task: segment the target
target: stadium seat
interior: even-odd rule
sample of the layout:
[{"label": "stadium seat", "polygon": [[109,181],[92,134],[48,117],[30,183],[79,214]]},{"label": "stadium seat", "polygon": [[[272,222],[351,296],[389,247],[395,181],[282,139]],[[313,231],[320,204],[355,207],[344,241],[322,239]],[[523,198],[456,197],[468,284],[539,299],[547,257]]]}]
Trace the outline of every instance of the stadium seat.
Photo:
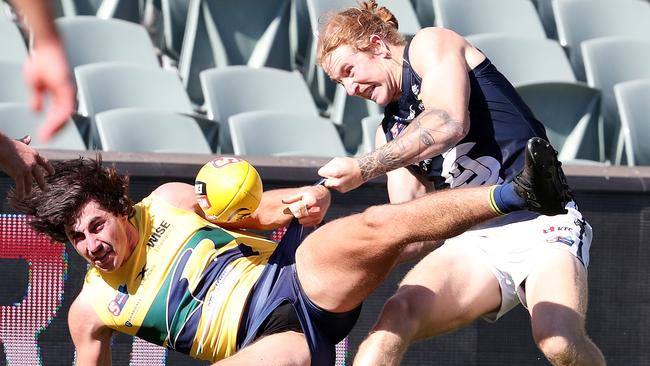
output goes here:
[{"label": "stadium seat", "polygon": [[71,17],[78,16],[94,16],[97,12],[101,5],[104,0],[54,0],[56,1],[51,1],[55,10],[57,16]]},{"label": "stadium seat", "polygon": [[166,53],[171,56],[174,60],[178,61],[181,53],[187,18],[190,0],[161,0],[161,10],[163,23],[164,43],[164,49]]},{"label": "stadium seat", "polygon": [[483,33],[503,33],[529,37],[546,38],[545,32],[535,8],[531,1],[511,0],[433,0],[434,12],[436,17],[435,22],[437,26],[451,29],[464,36]]},{"label": "stadium seat", "polygon": [[21,138],[26,135],[31,135],[32,139],[30,146],[39,149],[85,150],[86,147],[80,134],[74,122],[68,121],[64,127],[48,143],[42,143],[36,138],[38,130],[44,122],[45,113],[35,113],[29,105],[14,103],[2,103],[0,106],[0,131],[4,134],[12,138]]},{"label": "stadium seat", "polygon": [[223,67],[233,65],[246,65],[252,67],[271,67],[289,70],[293,69],[289,31],[291,3],[289,0],[268,0],[264,1],[250,0],[227,1],[223,0],[195,1],[190,3],[183,46],[179,62],[179,70],[188,94],[193,102],[199,105],[203,104],[199,75],[201,71],[215,67]]},{"label": "stadium seat", "polygon": [[15,23],[0,13],[0,61],[20,62],[21,63],[27,59],[27,48],[24,40],[18,28]]},{"label": "stadium seat", "polygon": [[650,40],[644,41],[640,40],[614,37],[605,37],[582,42],[581,47],[587,82],[590,86],[600,89],[602,94],[602,109],[601,113],[604,121],[605,148],[609,159],[615,164],[621,163],[623,148],[622,141],[620,137],[620,122],[614,94],[614,85],[630,80],[650,78]]},{"label": "stadium seat", "polygon": [[262,110],[270,110],[288,112],[313,116],[318,116],[318,111],[305,82],[299,73],[270,68],[253,68],[245,66],[229,66],[231,67],[215,68],[203,71],[200,76],[205,98],[205,104],[208,117],[222,123],[220,144],[221,152],[226,153],[232,152],[229,130],[227,121],[232,115],[243,112]]},{"label": "stadium seat", "polygon": [[332,105],[330,109],[330,118],[332,122],[338,125],[346,151],[351,154],[359,153],[359,149],[363,149],[363,128],[362,119],[369,116],[383,113],[383,108],[372,101],[355,96],[349,96],[343,85],[337,85]]},{"label": "stadium seat", "polygon": [[25,81],[23,73],[23,63],[14,62],[0,61],[0,80],[2,81],[0,84],[0,103],[6,103],[8,102],[25,104],[29,104],[29,92],[27,84]]},{"label": "stadium seat", "polygon": [[586,40],[612,36],[632,38],[641,40],[650,41],[650,3],[642,1],[627,1],[619,0],[615,1],[593,0],[565,0],[563,1],[554,1],[553,5],[559,40],[563,47],[567,48],[576,76],[581,80],[585,80],[583,57],[581,53],[581,43]]},{"label": "stadium seat", "polygon": [[604,161],[602,126],[599,118],[600,104],[600,91],[576,80],[568,59],[559,43],[553,40],[514,36],[503,34],[486,34],[467,37],[470,42],[481,50],[512,83],[534,114],[546,127],[550,142],[558,149],[560,159],[566,162],[588,164]]},{"label": "stadium seat", "polygon": [[117,19],[102,19],[91,16],[80,16],[78,17],[66,17],[57,19],[56,23],[64,43],[66,52],[71,69],[81,65],[103,62],[119,62],[155,68],[159,68],[159,64],[154,47],[144,27],[140,25]]},{"label": "stadium seat", "polygon": [[357,153],[359,155],[367,153],[375,149],[375,140],[377,131],[384,117],[384,114],[374,114],[369,116],[365,117],[361,120],[362,134],[362,144]]},{"label": "stadium seat", "polygon": [[435,15],[433,7],[433,3],[432,0],[412,0],[413,5],[419,21],[422,28],[423,27],[429,27],[435,25]]},{"label": "stadium seat", "polygon": [[479,34],[466,37],[468,41],[483,52],[509,80],[513,85],[553,81],[564,81],[575,82],[576,78],[568,59],[562,48],[558,42],[550,39],[534,38],[505,34]]},{"label": "stadium seat", "polygon": [[383,0],[378,2],[379,6],[383,6],[390,10],[398,20],[399,26],[398,30],[409,39],[422,28],[417,14],[410,0]]},{"label": "stadium seat", "polygon": [[599,164],[605,160],[602,145],[602,125],[599,118],[600,98],[600,91],[581,83],[559,82],[547,82],[534,84],[521,85],[516,89],[522,98],[531,109],[537,119],[544,124],[549,140],[558,151],[558,158],[565,163],[580,164]]},{"label": "stadium seat", "polygon": [[614,91],[621,122],[623,140],[625,148],[625,154],[627,165],[631,166],[640,165],[650,165],[650,129],[650,78],[628,81],[614,85]]},{"label": "stadium seat", "polygon": [[[159,68],[115,63],[97,63],[76,67],[75,74],[77,83],[80,113],[89,117],[90,121],[88,140],[90,146],[98,143],[94,121],[94,115],[112,109],[133,107],[154,109],[191,115],[195,113],[177,74]],[[216,123],[205,119],[197,119],[209,140],[215,135]]]},{"label": "stadium seat", "polygon": [[552,4],[553,0],[533,0],[536,6],[539,17],[546,33],[547,37],[553,39],[557,39],[557,27],[553,10]]},{"label": "stadium seat", "polygon": [[238,155],[308,156],[327,157],[345,156],[346,154],[334,125],[327,119],[317,116],[301,114],[296,114],[274,111],[256,111],[237,114],[230,117],[228,122],[232,139],[234,153]]},{"label": "stadium seat", "polygon": [[103,151],[144,152],[188,153],[203,154],[210,154],[212,151],[201,129],[194,119],[188,116],[167,111],[136,108],[122,108],[99,113],[94,117],[99,137]]}]

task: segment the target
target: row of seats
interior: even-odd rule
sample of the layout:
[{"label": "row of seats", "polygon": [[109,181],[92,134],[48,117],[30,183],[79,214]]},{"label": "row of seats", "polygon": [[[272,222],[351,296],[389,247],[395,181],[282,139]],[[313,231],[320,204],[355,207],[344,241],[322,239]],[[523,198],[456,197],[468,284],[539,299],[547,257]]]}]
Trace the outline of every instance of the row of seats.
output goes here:
[{"label": "row of seats", "polygon": [[[233,147],[238,155],[301,156],[320,156],[324,157],[345,156],[345,151],[336,131],[328,120],[323,118],[275,111],[253,111],[236,114],[229,121]],[[94,121],[97,138],[101,143],[104,151],[211,154],[212,150],[202,130],[193,117],[168,111],[142,108],[119,108],[96,114]],[[13,103],[0,103],[0,130],[7,135],[14,136],[34,135],[43,121],[41,117],[33,112],[28,105]],[[31,145],[37,148],[43,148],[69,150],[85,150],[85,143],[74,123],[69,123],[48,144],[40,144],[37,140]]]},{"label": "row of seats", "polygon": [[[559,44],[555,41],[519,31],[517,37],[497,36],[493,34],[481,34],[467,37],[486,53],[514,83],[540,119],[546,123],[551,139],[556,146],[562,146],[561,157],[566,160],[581,159],[618,162],[629,154],[623,152],[625,130],[616,128],[619,124],[613,86],[618,82],[647,76],[635,64],[623,66],[624,73],[607,78],[607,83],[596,73],[619,68],[610,63],[618,60],[605,59],[604,71],[592,66],[595,76],[587,76],[588,86],[578,83]],[[198,84],[189,87],[190,80],[181,76],[187,73],[186,63],[179,62],[180,81],[176,81],[168,100],[159,104],[161,109],[170,110],[188,115],[195,115],[195,105],[188,97],[197,86],[204,101],[201,106],[207,111],[207,119],[194,116],[209,139],[214,139],[214,121],[221,121],[220,147],[223,152],[231,152],[229,113],[220,112],[226,107],[215,107],[222,98],[225,106],[235,105],[238,112],[276,107],[276,110],[298,112],[297,107],[308,106],[309,111],[303,112],[315,116],[322,107],[317,101],[327,99],[318,94],[325,94],[326,85],[333,85],[321,70],[312,65],[303,70],[305,78],[302,82],[261,84],[254,81],[244,84],[235,83],[212,94],[207,86],[225,81],[206,82],[206,70],[198,70]],[[156,59],[156,53],[143,27],[133,23],[117,21],[101,21],[95,17],[69,17],[56,20],[69,47],[68,52],[77,79],[94,68],[83,64],[110,61],[135,64],[158,70],[154,72],[131,72],[132,77],[121,77],[117,74],[105,83],[117,84],[120,79],[137,79],[137,73],[154,74],[162,70]],[[433,0],[435,23],[461,31],[461,25],[454,23],[453,11],[444,9],[453,3],[470,20],[472,10],[480,12],[488,25],[492,23],[495,28],[480,32],[505,33],[503,25],[513,19],[526,19],[517,14],[515,9],[534,9],[528,0],[491,0],[488,8],[481,7],[488,2],[477,0],[454,0],[450,2]],[[366,128],[358,121],[381,112],[373,103],[346,96],[344,88],[335,89],[329,112],[330,121],[338,124],[339,131],[344,131],[343,141],[348,151],[353,151],[362,140],[360,151],[366,151],[374,133],[369,137],[361,134]],[[182,13],[183,5],[187,5],[186,23],[204,22],[204,24],[185,25],[186,39],[197,39],[199,33],[205,33],[213,45],[220,36],[209,24],[215,22],[213,13],[218,5],[221,15],[229,12],[218,2],[189,2],[177,1],[167,2],[162,0],[163,18]],[[296,2],[297,14],[307,15],[298,18],[298,22],[309,20],[309,27],[317,27],[318,17],[313,15],[351,5],[350,1],[323,1],[305,0]],[[108,92],[94,99],[93,103],[109,105],[113,108],[153,106],[138,99],[157,99],[163,88],[122,85],[114,87],[134,91],[139,87],[141,95],[135,101],[127,103],[117,103],[112,99],[119,98]],[[403,32],[408,36],[420,29],[409,2],[389,0],[379,3],[387,6],[397,14]],[[98,139],[93,116],[105,110],[89,103],[83,95],[80,84],[80,113],[89,116],[91,121],[84,132],[84,136]],[[235,39],[235,29],[240,31],[243,26],[234,17],[227,21],[219,21],[218,26],[227,28],[228,38]],[[520,4],[500,13],[498,21],[489,21],[490,15],[509,1],[516,1]],[[604,0],[557,0],[556,9],[562,3],[587,2],[597,9]],[[262,51],[264,42],[249,42],[254,54],[268,56],[270,51]],[[297,103],[294,95],[305,95],[305,83],[312,92],[310,101]],[[635,56],[625,60],[647,65],[648,58]],[[241,97],[234,91],[247,84],[247,97]],[[247,99],[268,98],[268,103],[256,105]],[[276,20],[286,15],[270,10]],[[284,23],[278,20],[274,23],[276,32]],[[599,114],[601,89],[604,111]],[[621,0],[642,4],[648,9],[647,3],[636,0]],[[282,49],[270,42],[271,50]],[[186,88],[184,94],[178,87],[179,83]],[[313,63],[313,55],[303,57]],[[349,129],[349,124],[356,124],[359,128]],[[266,32],[268,40],[275,37]],[[543,1],[536,2],[541,10]],[[175,75],[163,70],[168,74],[167,79]],[[481,23],[477,18],[472,25]],[[232,72],[245,73],[244,69]],[[201,45],[196,51],[205,50]],[[227,47],[222,38],[222,47]],[[315,47],[312,38],[310,47]],[[123,4],[120,0],[112,4]],[[186,43],[180,51],[187,49]]]}]

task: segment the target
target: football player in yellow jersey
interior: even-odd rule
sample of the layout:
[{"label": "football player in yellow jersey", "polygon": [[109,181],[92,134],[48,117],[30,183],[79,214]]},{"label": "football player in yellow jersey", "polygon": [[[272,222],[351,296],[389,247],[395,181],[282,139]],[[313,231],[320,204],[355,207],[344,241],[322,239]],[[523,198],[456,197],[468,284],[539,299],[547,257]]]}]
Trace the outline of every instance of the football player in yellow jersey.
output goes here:
[{"label": "football player in yellow jersey", "polygon": [[[476,224],[516,209],[542,210],[549,214],[563,213],[570,194],[551,145],[538,143],[527,146],[525,168],[514,182],[499,186],[502,191],[509,186],[524,202],[509,202],[506,196],[494,197],[494,186],[440,191],[404,204],[373,206],[360,213],[331,221],[303,237],[302,226],[292,223],[291,211],[302,224],[315,225],[322,220],[330,203],[330,192],[322,186],[265,191],[259,207],[252,216],[234,224],[216,225],[206,220],[196,200],[193,186],[182,183],[165,183],[141,202],[133,205],[127,195],[128,177],[119,175],[114,168],[103,167],[101,161],[84,158],[54,163],[56,173],[47,177],[48,190],[41,190],[35,183],[30,194],[21,199],[10,191],[11,206],[32,216],[31,227],[59,241],[69,241],[90,266],[83,289],[69,310],[68,323],[77,354],[77,365],[111,365],[111,336],[114,331],[124,332],[220,365],[234,364],[287,365],[333,365],[334,347],[354,326],[363,300],[383,281],[395,264],[413,249],[410,243],[440,240],[454,236]],[[272,229],[290,224],[289,230],[279,245],[241,229]]]}]

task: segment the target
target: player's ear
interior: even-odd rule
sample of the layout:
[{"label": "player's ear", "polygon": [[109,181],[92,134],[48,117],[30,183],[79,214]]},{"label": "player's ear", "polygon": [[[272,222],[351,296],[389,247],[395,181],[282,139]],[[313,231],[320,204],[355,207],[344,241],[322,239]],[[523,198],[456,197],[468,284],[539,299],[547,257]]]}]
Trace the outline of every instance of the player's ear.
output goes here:
[{"label": "player's ear", "polygon": [[372,53],[378,56],[382,56],[388,58],[390,58],[391,53],[389,48],[383,38],[376,34],[372,34],[369,39],[371,47]]}]

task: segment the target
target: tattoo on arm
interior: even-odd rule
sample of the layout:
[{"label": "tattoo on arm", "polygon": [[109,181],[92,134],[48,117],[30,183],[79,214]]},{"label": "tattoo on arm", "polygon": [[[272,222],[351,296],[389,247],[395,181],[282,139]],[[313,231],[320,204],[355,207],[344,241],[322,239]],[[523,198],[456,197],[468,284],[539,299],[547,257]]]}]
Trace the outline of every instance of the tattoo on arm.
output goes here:
[{"label": "tattoo on arm", "polygon": [[[462,122],[451,119],[446,111],[439,109],[431,109],[422,113],[417,117],[393,140],[373,151],[358,158],[358,162],[364,182],[372,179],[385,173],[429,157],[443,153],[453,147],[458,141],[458,136],[464,136]],[[436,127],[427,127],[422,124],[423,118],[435,118],[438,122]],[[421,156],[426,152],[428,156]]]}]

